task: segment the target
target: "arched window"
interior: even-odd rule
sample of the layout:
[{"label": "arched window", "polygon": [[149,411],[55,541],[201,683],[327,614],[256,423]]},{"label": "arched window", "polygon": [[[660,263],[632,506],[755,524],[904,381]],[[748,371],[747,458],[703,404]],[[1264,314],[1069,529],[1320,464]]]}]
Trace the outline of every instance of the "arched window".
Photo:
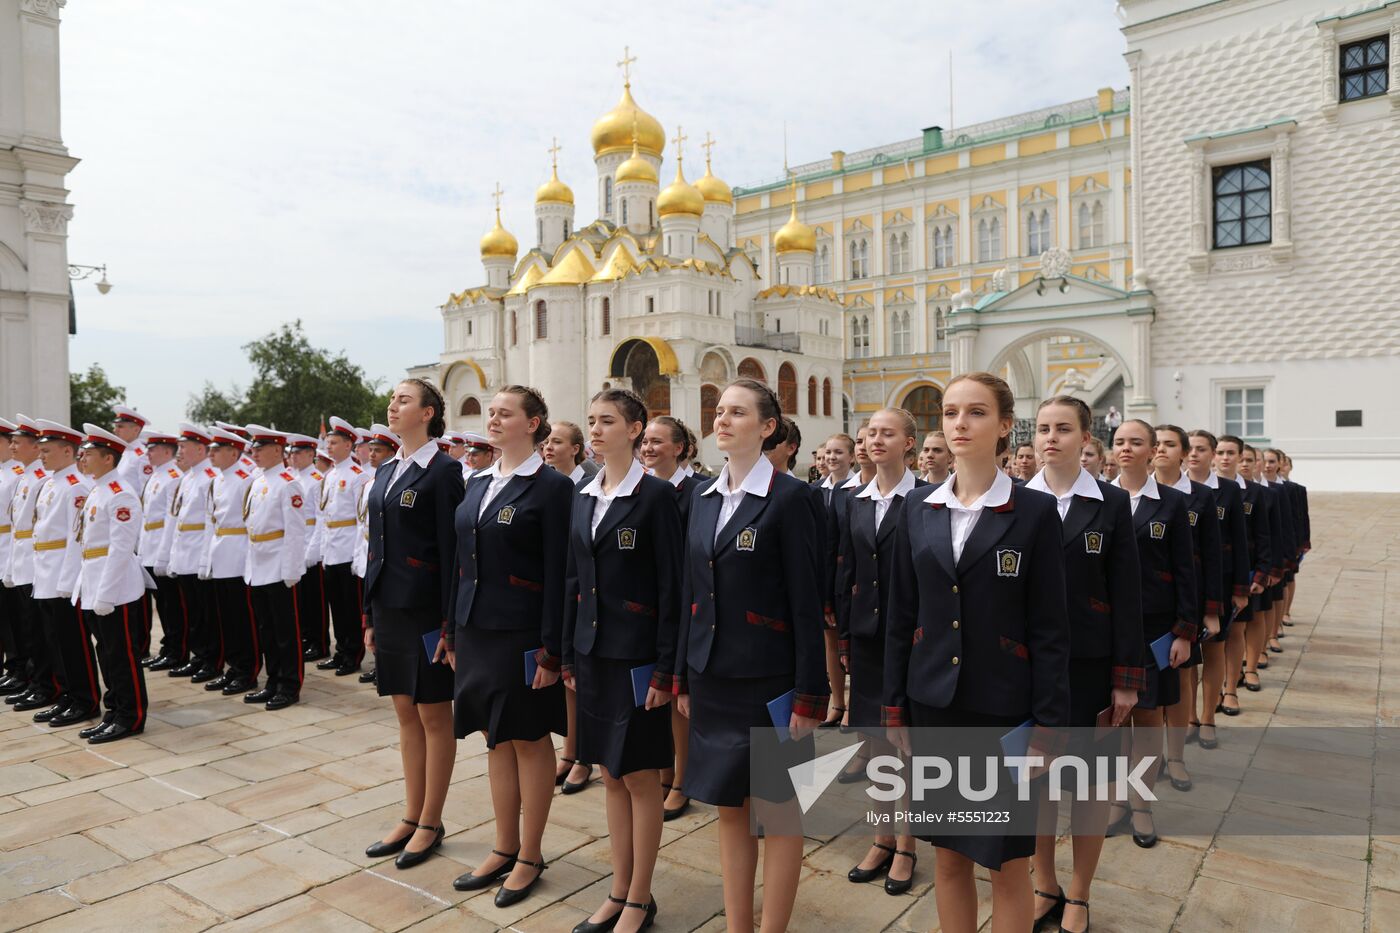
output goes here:
[{"label": "arched window", "polygon": [[784,414],[797,415],[797,380],[795,368],[791,363],[784,362],[780,366],[778,376],[778,393],[781,409]]},{"label": "arched window", "polygon": [[1102,201],[1095,201],[1091,214],[1091,228],[1094,244],[1096,246],[1102,246],[1105,241],[1104,216],[1104,207]]},{"label": "arched window", "polygon": [[544,241],[543,220],[542,218],[537,220],[537,242],[542,246]]},{"label": "arched window", "polygon": [[612,212],[613,194],[613,184],[612,177],[604,177],[604,216],[611,216]]},{"label": "arched window", "polygon": [[910,271],[909,240],[907,231],[899,234],[891,233],[889,242],[890,268],[891,273],[902,273]]},{"label": "arched window", "polygon": [[1033,210],[1027,213],[1027,255],[1032,256],[1040,255],[1050,248],[1050,216],[1047,208],[1037,212]]},{"label": "arched window", "polygon": [[1087,202],[1081,202],[1078,211],[1079,235],[1079,247],[1082,249],[1102,246],[1104,241],[1103,216],[1103,205],[1101,201],[1096,201],[1091,205]]},{"label": "arched window", "polygon": [[512,310],[510,320],[510,339],[512,347],[518,345],[518,318],[516,310]]},{"label": "arched window", "polygon": [[625,226],[628,222],[628,201],[624,198],[621,202],[621,223]]},{"label": "arched window", "polygon": [[907,355],[910,351],[910,320],[908,311],[895,310],[891,314],[891,348],[890,352],[894,355]]},{"label": "arched window", "polygon": [[610,335],[611,329],[610,298],[604,297],[601,302],[601,335]]},{"label": "arched window", "polygon": [[548,333],[548,325],[547,306],[545,300],[538,300],[535,305],[535,339],[540,340],[547,339]]},{"label": "arched window", "polygon": [[817,414],[817,382],[815,377],[809,377],[807,388],[808,404],[808,414],[814,416]]},{"label": "arched window", "polygon": [[856,358],[867,358],[870,354],[870,327],[868,315],[857,318],[853,318],[851,327],[852,337],[852,350],[851,357]]},{"label": "arched window", "polygon": [[822,406],[823,416],[828,417],[832,416],[832,386],[830,378],[824,378],[822,386]]},{"label": "arched window", "polygon": [[947,335],[945,310],[941,307],[935,307],[934,327],[935,341],[935,351],[943,351],[947,349]]},{"label": "arched window", "polygon": [[906,396],[900,406],[914,415],[919,437],[929,432],[939,430],[941,425],[942,405],[943,400],[941,391],[934,386],[921,386],[913,390]]},{"label": "arched window", "polygon": [[714,432],[713,424],[720,395],[719,389],[714,384],[702,384],[700,391],[701,421],[702,437],[707,437]]},{"label": "arched window", "polygon": [[849,242],[850,262],[850,278],[855,279],[860,278],[859,267],[859,251],[858,244],[855,240]]},{"label": "arched window", "polygon": [[737,368],[737,374],[739,378],[749,378],[757,380],[761,382],[767,383],[766,373],[761,363],[750,357],[740,361]]},{"label": "arched window", "polygon": [[831,274],[830,265],[830,251],[828,245],[824,244],[819,247],[817,254],[815,270],[815,279],[816,283],[826,283],[830,281]]},{"label": "arched window", "polygon": [[932,232],[933,256],[932,263],[935,268],[947,268],[956,264],[956,255],[954,247],[954,233],[952,225],[945,225],[941,227],[935,225]]},{"label": "arched window", "polygon": [[482,412],[480,402],[474,397],[468,397],[462,401],[459,410],[459,416],[479,416]]},{"label": "arched window", "polygon": [[978,228],[978,261],[989,261],[1001,259],[1001,231],[999,218],[994,217],[989,219],[984,218],[979,221]]}]

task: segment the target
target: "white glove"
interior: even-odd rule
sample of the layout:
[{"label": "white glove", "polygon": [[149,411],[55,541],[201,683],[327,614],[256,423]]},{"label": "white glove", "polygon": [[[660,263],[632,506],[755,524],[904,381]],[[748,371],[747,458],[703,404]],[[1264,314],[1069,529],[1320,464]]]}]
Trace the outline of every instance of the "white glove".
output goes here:
[{"label": "white glove", "polygon": [[288,579],[283,581],[286,587],[290,589],[295,587],[299,581],[299,577],[298,579]]},{"label": "white glove", "polygon": [[165,577],[170,576],[169,571],[169,564],[156,564],[153,569],[156,576]]},{"label": "white glove", "polygon": [[115,610],[112,604],[105,602],[97,602],[93,609],[94,614],[98,616],[106,616],[111,614]]},{"label": "white glove", "polygon": [[6,575],[3,579],[3,585],[7,588],[14,588],[16,584],[12,576]]},{"label": "white glove", "polygon": [[199,571],[198,575],[198,579],[202,581],[207,581],[211,579],[211,572],[206,569]]},{"label": "white glove", "polygon": [[60,590],[57,594],[58,597],[67,600],[71,600],[72,596],[72,591],[62,591]]}]

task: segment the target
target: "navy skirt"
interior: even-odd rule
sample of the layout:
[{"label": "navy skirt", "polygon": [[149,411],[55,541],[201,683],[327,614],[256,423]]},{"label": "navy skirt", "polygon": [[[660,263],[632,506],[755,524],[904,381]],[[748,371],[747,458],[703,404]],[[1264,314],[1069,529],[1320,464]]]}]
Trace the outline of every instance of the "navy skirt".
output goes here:
[{"label": "navy skirt", "polygon": [[[815,757],[815,744],[812,736],[780,743],[766,705],[794,688],[793,674],[754,678],[730,678],[709,676],[691,668],[688,672],[690,707],[689,753],[684,782],[686,796],[717,806],[739,807],[751,796],[779,804],[793,799],[795,794],[787,769]],[[775,762],[773,766],[751,769],[751,758],[757,752],[763,762]]]},{"label": "navy skirt", "polygon": [[849,725],[864,732],[872,732],[883,736],[885,732],[881,719],[883,681],[884,643],[883,633],[877,637],[858,636],[853,634],[849,641]]},{"label": "navy skirt", "polygon": [[1174,705],[1180,698],[1180,677],[1176,668],[1158,669],[1150,643],[1171,631],[1174,620],[1173,613],[1147,614],[1144,619],[1144,632],[1146,647],[1146,689],[1140,692],[1140,698],[1136,706],[1141,709],[1156,709]]},{"label": "navy skirt", "polygon": [[439,613],[433,608],[388,608],[375,601],[370,606],[375,642],[376,685],[379,696],[402,695],[412,698],[414,703],[433,703],[448,702],[453,699],[453,671],[446,662],[433,664],[426,651],[422,636],[440,629]]},{"label": "navy skirt", "polygon": [[642,770],[670,768],[673,764],[670,706],[649,710],[635,704],[630,670],[648,662],[609,659],[579,654],[574,665],[577,700],[577,754],[579,760],[602,765],[614,778]]},{"label": "navy skirt", "polygon": [[507,741],[535,741],[552,734],[567,735],[567,719],[562,679],[539,691],[526,684],[524,653],[540,647],[540,633],[528,630],[492,630],[458,624],[455,635],[456,666],[454,717],[455,733],[458,739],[479,731],[486,734],[488,749]]}]

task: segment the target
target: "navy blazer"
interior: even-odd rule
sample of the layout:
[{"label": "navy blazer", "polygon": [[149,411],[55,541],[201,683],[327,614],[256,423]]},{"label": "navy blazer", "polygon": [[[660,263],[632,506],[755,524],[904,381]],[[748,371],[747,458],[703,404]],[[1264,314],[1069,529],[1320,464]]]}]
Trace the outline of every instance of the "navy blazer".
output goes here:
[{"label": "navy blazer", "polygon": [[[1251,578],[1249,557],[1248,526],[1243,510],[1243,501],[1241,490],[1233,481],[1217,478],[1217,487],[1214,491],[1217,518],[1220,524],[1222,561],[1222,593],[1234,597],[1248,597]],[[1228,621],[1228,615],[1222,619],[1222,624]]]},{"label": "navy blazer", "polygon": [[377,470],[367,499],[368,543],[363,599],[366,618],[373,602],[392,608],[434,608],[446,626],[454,576],[453,557],[455,546],[452,517],[465,492],[460,464],[440,452],[435,452],[426,468],[410,461],[398,483],[389,486],[397,460],[388,460]]},{"label": "navy blazer", "polygon": [[824,505],[820,518],[824,528],[823,572],[821,581],[824,616],[835,619],[838,630],[842,613],[849,613],[850,588],[842,582],[844,571],[842,566],[844,559],[841,549],[841,542],[845,532],[848,504],[863,484],[848,488],[837,487],[827,491],[814,486],[818,499]]},{"label": "navy blazer", "polygon": [[1144,617],[1170,617],[1173,621],[1167,628],[1152,627],[1145,630],[1145,637],[1152,641],[1169,631],[1180,637],[1194,639],[1199,628],[1201,607],[1198,601],[1192,530],[1187,514],[1186,494],[1162,484],[1157,484],[1159,499],[1141,496],[1133,518],[1141,571],[1143,612]]},{"label": "navy blazer", "polygon": [[840,502],[842,506],[840,556],[837,566],[837,625],[842,653],[846,651],[851,636],[883,639],[894,556],[895,533],[909,495],[921,501],[931,490],[929,484],[916,477],[915,486],[909,494],[892,499],[877,532],[875,525],[875,503],[873,499],[854,496],[858,489],[849,490]]},{"label": "navy blazer", "polygon": [[1271,529],[1272,525],[1268,498],[1262,486],[1254,481],[1246,481],[1245,487],[1241,491],[1241,507],[1245,517],[1251,573],[1250,584],[1267,585],[1267,578],[1274,573],[1273,545]]},{"label": "navy blazer", "polygon": [[1069,715],[1069,635],[1061,528],[1054,498],[1014,484],[1006,505],[982,510],[954,567],[949,509],[926,502],[927,496],[909,498],[898,526],[886,624],[883,719],[890,726],[908,725],[908,701],[988,715],[1031,718],[1040,726],[1067,726]]},{"label": "navy blazer", "polygon": [[775,473],[766,496],[745,494],[736,512],[715,538],[722,500],[718,493],[702,494],[720,480],[712,480],[697,489],[691,505],[683,578],[682,626],[676,661],[677,689],[684,693],[689,670],[723,678],[794,677],[797,695],[793,711],[811,718],[824,717],[830,691],[826,670],[821,597],[815,582],[820,580],[820,552],[810,489],[796,477]]},{"label": "navy blazer", "polygon": [[[1214,492],[1206,484],[1190,481],[1192,490],[1187,503],[1187,517],[1192,530],[1193,556],[1196,569],[1197,596],[1203,614],[1215,614],[1218,618],[1224,614],[1227,590],[1222,590],[1223,573],[1222,566],[1222,532],[1218,518]],[[1229,617],[1227,613],[1221,619],[1222,623],[1228,622]]]},{"label": "navy blazer", "polygon": [[1269,502],[1272,542],[1276,576],[1281,576],[1287,571],[1297,569],[1296,557],[1298,552],[1297,541],[1295,534],[1291,501],[1284,487],[1278,484],[1260,484]]},{"label": "navy blazer", "polygon": [[1132,689],[1145,688],[1145,643],[1143,639],[1141,573],[1129,495],[1124,490],[1101,481],[1096,481],[1103,500],[1075,495],[1062,522],[1061,536],[1064,552],[1067,609],[1070,622],[1070,652],[1072,658],[1112,658],[1111,686]]},{"label": "navy blazer", "polygon": [[593,535],[592,518],[598,499],[581,491],[574,495],[564,598],[563,658],[566,666],[573,666],[576,653],[612,659],[657,663],[651,685],[668,692],[672,691],[676,637],[680,613],[681,566],[684,540],[673,488],[669,482],[645,475],[631,495],[614,498]]},{"label": "navy blazer", "polygon": [[1296,543],[1301,556],[1302,551],[1311,549],[1310,536],[1310,517],[1306,487],[1290,480],[1284,480],[1283,487],[1290,495],[1293,506],[1294,527]]},{"label": "navy blazer", "polygon": [[452,626],[444,633],[450,647],[455,641],[455,630],[468,626],[498,631],[539,630],[545,653],[539,664],[549,669],[559,669],[562,652],[563,604],[570,515],[575,486],[566,476],[542,465],[532,476],[513,476],[478,518],[482,500],[491,480],[487,472],[472,477],[455,515],[457,582],[453,589]]},{"label": "navy blazer", "polygon": [[692,474],[683,478],[680,483],[673,486],[675,499],[679,512],[683,531],[688,525],[691,504],[696,489],[709,481],[697,474]]}]

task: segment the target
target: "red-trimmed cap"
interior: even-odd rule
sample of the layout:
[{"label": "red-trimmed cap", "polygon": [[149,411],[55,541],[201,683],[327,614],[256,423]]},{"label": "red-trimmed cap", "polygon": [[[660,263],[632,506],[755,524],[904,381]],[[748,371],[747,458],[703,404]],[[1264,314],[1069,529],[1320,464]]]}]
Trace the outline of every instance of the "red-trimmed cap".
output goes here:
[{"label": "red-trimmed cap", "polygon": [[207,446],[212,442],[211,434],[207,429],[193,423],[183,422],[178,426],[180,440],[199,443]]},{"label": "red-trimmed cap", "polygon": [[246,441],[250,439],[251,435],[250,429],[243,426],[219,421],[214,422],[215,427],[224,431],[232,434]]},{"label": "red-trimmed cap", "polygon": [[446,432],[442,437],[454,445],[465,445],[466,443],[465,435],[460,432],[451,431],[453,432]]},{"label": "red-trimmed cap", "polygon": [[287,446],[288,440],[286,435],[280,432],[254,424],[250,424],[246,427],[251,440],[251,446],[255,448],[269,444]]},{"label": "red-trimmed cap", "polygon": [[492,450],[493,446],[485,436],[472,432],[465,432],[463,435],[465,444],[468,450],[472,450],[484,452]]},{"label": "red-trimmed cap", "polygon": [[440,450],[444,453],[448,453],[450,449],[450,442],[445,438],[439,437],[434,439],[436,442]]},{"label": "red-trimmed cap", "polygon": [[22,413],[15,415],[14,426],[11,432],[11,436],[24,436],[33,438],[37,438],[41,432],[37,425],[37,421]]},{"label": "red-trimmed cap", "polygon": [[287,445],[290,450],[297,450],[299,449],[315,451],[318,445],[316,439],[304,434],[291,433],[286,435]]},{"label": "red-trimmed cap", "polygon": [[152,430],[148,428],[142,432],[139,439],[144,441],[148,446],[153,445],[162,445],[175,446],[179,443],[180,438],[172,434],[160,431]]},{"label": "red-trimmed cap", "polygon": [[84,437],[81,433],[70,427],[59,423],[43,419],[38,419],[37,424],[39,432],[38,440],[42,442],[49,441],[66,441],[76,445],[84,443]]},{"label": "red-trimmed cap", "polygon": [[4,418],[0,418],[0,436],[7,438],[15,431],[17,426],[13,423]]},{"label": "red-trimmed cap", "polygon": [[114,421],[134,423],[139,426],[144,427],[150,423],[148,419],[133,408],[122,405],[113,405]]},{"label": "red-trimmed cap", "polygon": [[231,447],[240,452],[244,451],[248,445],[245,439],[229,431],[217,428],[210,432],[211,438],[210,448],[225,447]]},{"label": "red-trimmed cap", "polygon": [[119,456],[127,450],[127,443],[114,434],[92,423],[84,423],[84,431],[87,435],[81,446],[84,449],[105,448]]},{"label": "red-trimmed cap", "polygon": [[401,439],[383,424],[376,423],[371,426],[368,432],[370,436],[370,443],[383,445],[398,450],[402,445]]},{"label": "red-trimmed cap", "polygon": [[359,438],[353,425],[338,416],[332,416],[329,420],[329,433],[338,434],[349,440],[353,444],[358,442]]}]

